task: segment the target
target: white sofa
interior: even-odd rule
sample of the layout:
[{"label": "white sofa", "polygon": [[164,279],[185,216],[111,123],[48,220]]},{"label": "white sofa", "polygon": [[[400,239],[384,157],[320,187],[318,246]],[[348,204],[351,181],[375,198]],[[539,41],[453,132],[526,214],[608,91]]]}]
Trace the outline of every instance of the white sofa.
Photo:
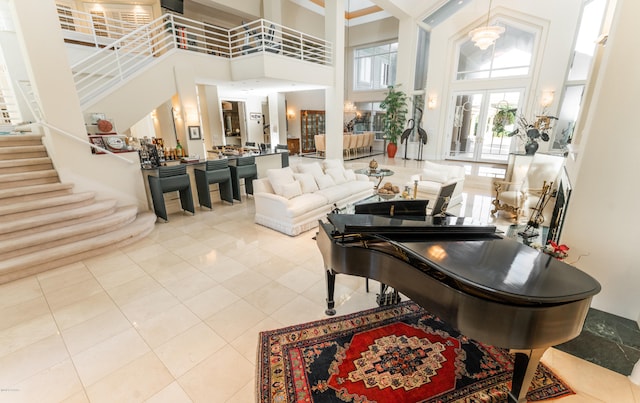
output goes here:
[{"label": "white sofa", "polygon": [[452,183],[457,183],[448,206],[448,211],[455,213],[457,207],[458,210],[462,202],[462,193],[464,184],[465,174],[464,167],[456,165],[442,164],[435,163],[428,161],[424,161],[423,170],[418,174],[412,175],[409,182],[406,185],[413,191],[416,179],[418,181],[417,190],[417,199],[429,199],[429,207],[433,207],[435,203],[441,188]]},{"label": "white sofa", "polygon": [[267,177],[257,179],[253,181],[255,207],[255,223],[268,227],[288,235],[294,236],[316,227],[319,219],[325,217],[335,206],[341,208],[348,204],[362,199],[373,194],[373,184],[366,175],[356,174],[352,170],[344,168],[341,160],[326,160],[322,162],[302,163],[289,167],[267,170]]}]

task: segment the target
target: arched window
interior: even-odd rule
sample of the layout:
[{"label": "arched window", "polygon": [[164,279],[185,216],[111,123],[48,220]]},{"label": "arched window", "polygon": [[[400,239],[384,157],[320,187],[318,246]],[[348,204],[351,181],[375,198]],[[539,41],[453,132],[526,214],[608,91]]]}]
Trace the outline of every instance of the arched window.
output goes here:
[{"label": "arched window", "polygon": [[476,47],[472,41],[468,40],[460,45],[457,70],[457,80],[485,79],[494,78],[525,76],[529,75],[534,48],[535,34],[505,23],[497,23],[505,28],[505,31],[493,46],[485,50]]},{"label": "arched window", "polygon": [[[460,42],[456,74],[454,79],[450,115],[450,143],[447,158],[492,162],[506,162],[512,146],[512,138],[507,135],[515,129],[518,110],[522,107],[525,94],[529,91],[536,40],[536,32],[504,21],[498,21],[491,24],[503,26],[505,31],[494,45],[484,50],[477,48],[470,39]],[[511,79],[498,81],[505,78]]]}]

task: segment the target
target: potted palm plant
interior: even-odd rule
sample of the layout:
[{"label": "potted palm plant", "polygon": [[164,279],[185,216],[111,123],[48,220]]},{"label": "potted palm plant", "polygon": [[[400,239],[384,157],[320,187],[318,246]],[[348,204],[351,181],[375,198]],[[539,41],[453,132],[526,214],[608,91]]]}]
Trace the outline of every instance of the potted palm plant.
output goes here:
[{"label": "potted palm plant", "polygon": [[384,125],[384,133],[385,137],[388,141],[387,150],[387,154],[389,158],[394,158],[397,150],[397,142],[404,129],[406,121],[406,115],[408,112],[407,103],[408,99],[406,94],[402,91],[397,89],[399,86],[389,86],[385,98],[380,104],[380,108],[385,111],[385,115],[383,119]]}]

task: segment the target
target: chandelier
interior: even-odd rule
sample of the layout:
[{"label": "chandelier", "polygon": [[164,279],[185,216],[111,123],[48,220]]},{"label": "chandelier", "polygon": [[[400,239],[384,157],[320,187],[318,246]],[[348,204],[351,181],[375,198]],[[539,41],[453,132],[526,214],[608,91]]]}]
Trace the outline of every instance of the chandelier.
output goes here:
[{"label": "chandelier", "polygon": [[469,36],[476,46],[481,49],[484,50],[493,44],[505,30],[505,28],[500,26],[490,26],[489,24],[492,0],[490,0],[488,12],[487,17],[487,21],[486,26],[480,27],[473,30],[469,32]]}]

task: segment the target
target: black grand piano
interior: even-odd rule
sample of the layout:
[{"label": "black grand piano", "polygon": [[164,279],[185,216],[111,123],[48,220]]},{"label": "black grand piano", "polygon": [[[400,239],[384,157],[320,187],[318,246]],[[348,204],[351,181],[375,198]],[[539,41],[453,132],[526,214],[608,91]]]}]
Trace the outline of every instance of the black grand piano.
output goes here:
[{"label": "black grand piano", "polygon": [[316,239],[324,261],[328,294],[326,314],[335,315],[334,288],[336,274],[341,273],[375,279],[395,289],[457,329],[466,336],[481,342],[511,350],[515,359],[510,402],[523,402],[541,356],[547,348],[571,340],[580,334],[592,297],[600,291],[600,284],[590,276],[574,267],[511,239],[505,238],[497,233],[495,226],[473,224],[470,219],[449,216],[399,217],[364,214],[332,214],[328,215],[326,223],[321,221]]}]

